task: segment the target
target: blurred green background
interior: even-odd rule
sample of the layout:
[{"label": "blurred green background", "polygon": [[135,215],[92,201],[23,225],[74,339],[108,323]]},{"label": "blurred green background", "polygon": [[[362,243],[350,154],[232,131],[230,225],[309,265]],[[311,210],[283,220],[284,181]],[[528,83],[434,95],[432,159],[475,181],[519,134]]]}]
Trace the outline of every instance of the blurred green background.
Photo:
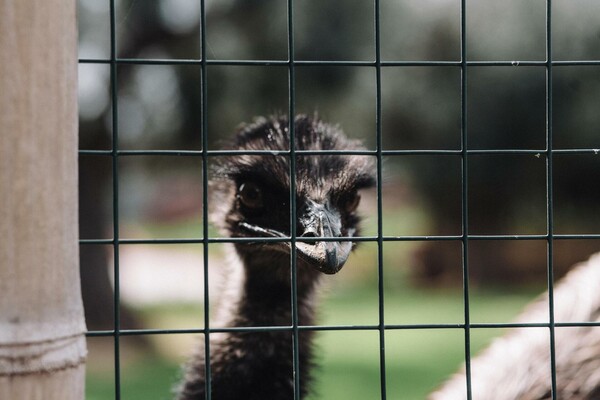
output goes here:
[{"label": "blurred green background", "polygon": [[[203,327],[202,286],[202,252],[200,246],[178,245],[121,245],[121,297],[135,316],[137,326],[122,326],[128,328],[186,329]],[[462,364],[465,356],[465,336],[462,328],[442,329],[394,329],[385,331],[386,396],[396,399],[422,399]],[[325,398],[363,399],[380,397],[380,340],[378,330],[318,331],[316,338],[317,369],[312,399]],[[159,334],[140,337],[125,336],[120,338],[121,399],[169,399],[173,388],[179,380],[181,367],[195,345],[202,345],[202,336],[185,334]],[[384,320],[386,324],[402,325],[437,324],[461,324],[464,320],[463,292],[460,287],[415,287],[407,276],[409,272],[395,266],[410,263],[410,248],[419,244],[388,245],[384,247]],[[326,279],[323,288],[322,303],[319,307],[319,324],[334,325],[377,325],[379,321],[379,297],[377,281],[377,246],[373,243],[363,243],[340,273]],[[523,307],[544,289],[543,285],[523,285],[475,288],[470,291],[470,313],[472,323],[510,322]],[[113,338],[89,338],[90,355],[88,365],[86,399],[112,399],[115,391]],[[180,224],[135,226],[137,233],[155,234],[159,237],[190,237],[197,228],[186,222]],[[505,332],[500,329],[471,329],[471,352],[475,354],[495,337]],[[224,247],[210,247],[210,275],[217,275]],[[171,283],[167,269],[174,275],[180,274],[193,285],[189,289],[179,281]],[[402,212],[398,214],[389,218],[402,218]],[[218,287],[218,280],[210,282]],[[217,300],[220,293],[212,293]],[[409,215],[418,215],[416,210]]]},{"label": "blurred green background", "polygon": [[[422,399],[454,371],[464,360],[464,331],[460,329],[438,329],[434,330],[388,330],[385,335],[386,353],[386,391],[389,399]],[[317,333],[316,352],[319,366],[315,372],[316,382],[313,399],[323,398],[336,399],[372,399],[380,397],[379,331],[331,331]],[[156,335],[148,338],[155,350],[149,352],[135,352],[130,347],[137,347],[126,338],[121,339],[121,391],[123,399],[170,399],[170,390],[180,378],[180,365],[185,359],[185,354],[194,342],[201,343],[202,337],[191,335]],[[385,305],[386,322],[393,323],[423,324],[442,322],[460,322],[463,311],[462,293],[458,290],[427,291],[396,287],[386,288]],[[346,285],[336,282],[330,289],[321,308],[321,324],[377,324],[377,289],[373,282],[363,285]],[[472,293],[471,300],[476,322],[506,322],[511,320],[522,306],[532,298],[533,290],[481,292],[477,290]],[[86,398],[92,400],[110,399],[115,395],[112,338],[100,339],[89,339],[91,353],[88,368]],[[144,316],[144,325],[151,327],[191,327],[198,318],[196,305],[168,304],[139,310]],[[498,329],[472,329],[471,334],[472,353],[476,352],[489,342],[491,338],[504,332]]]},{"label": "blurred green background", "polygon": [[[377,140],[376,108],[380,105],[383,150],[461,150],[464,127],[469,150],[524,150],[518,154],[471,154],[464,172],[460,155],[429,154],[385,156],[382,182],[383,232],[386,236],[462,235],[462,200],[468,200],[468,233],[483,235],[547,234],[548,228],[547,147],[546,0],[467,1],[466,20],[466,61],[500,61],[502,65],[470,65],[466,70],[466,125],[461,127],[461,70],[458,65],[398,66],[403,61],[457,62],[461,60],[460,0],[415,0],[381,1],[381,92],[377,94],[374,1],[303,0],[294,2],[294,59],[304,61],[367,61],[373,65],[295,66],[295,112],[319,115],[374,150]],[[206,58],[213,62],[203,71],[198,62],[202,54],[200,0],[114,0],[115,53],[120,60],[111,76],[110,1],[78,0],[80,149],[101,152],[80,154],[80,237],[88,239],[169,239],[202,237],[202,160],[196,155],[121,155],[114,164],[110,150],[200,150],[204,133],[210,150],[220,148],[241,124],[259,116],[290,110],[287,65],[226,65],[228,60],[288,60],[288,1],[276,0],[206,0]],[[553,233],[566,234],[600,233],[600,139],[600,66],[565,63],[552,67],[552,148],[579,151],[553,154]],[[119,245],[121,328],[200,329],[203,323],[203,257],[201,244]],[[385,324],[464,323],[461,241],[385,241],[383,249]],[[468,247],[471,322],[508,322],[547,285],[547,244],[545,240],[471,240]],[[421,399],[464,362],[464,331],[457,329],[386,330],[386,380],[388,399]],[[380,395],[380,368],[378,331],[322,331],[316,336],[320,364],[314,398],[373,399]],[[120,338],[121,394],[123,399],[167,399],[198,336],[177,334]],[[319,315],[322,324],[379,324],[377,250],[375,243],[363,243],[340,274],[327,279]],[[600,60],[600,2],[593,0],[556,0],[552,2],[552,58],[554,61]],[[89,331],[114,329],[114,248],[107,244],[81,245],[82,291]],[[114,399],[114,344],[111,337],[90,337],[87,395],[88,399]],[[600,248],[598,240],[555,240],[552,264],[557,278]],[[217,288],[222,279],[223,245],[209,246],[210,287]],[[360,212],[366,217],[364,235],[377,235],[375,194],[365,192]],[[503,332],[496,329],[472,329],[472,353]],[[468,173],[468,199],[463,199],[462,172]],[[538,66],[525,66],[520,61],[538,61]],[[117,207],[113,208],[114,188],[118,189]]]}]

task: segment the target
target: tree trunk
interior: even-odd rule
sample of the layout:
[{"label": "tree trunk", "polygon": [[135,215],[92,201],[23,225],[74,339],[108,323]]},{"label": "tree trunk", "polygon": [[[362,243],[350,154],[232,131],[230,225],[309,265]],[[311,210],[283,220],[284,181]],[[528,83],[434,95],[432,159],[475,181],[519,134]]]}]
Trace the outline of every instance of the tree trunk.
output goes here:
[{"label": "tree trunk", "polygon": [[0,0],[0,294],[0,399],[84,399],[85,326],[81,299],[78,266],[77,185],[77,57],[75,0]]}]

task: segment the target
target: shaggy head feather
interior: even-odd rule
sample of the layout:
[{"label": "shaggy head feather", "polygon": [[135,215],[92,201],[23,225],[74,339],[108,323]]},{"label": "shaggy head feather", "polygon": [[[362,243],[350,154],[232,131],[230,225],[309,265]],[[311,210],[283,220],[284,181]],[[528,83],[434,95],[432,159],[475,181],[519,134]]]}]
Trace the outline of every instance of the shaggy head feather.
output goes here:
[{"label": "shaggy head feather", "polygon": [[[229,148],[233,150],[248,151],[260,150],[274,152],[266,155],[236,154],[222,158],[216,168],[211,186],[213,197],[212,221],[227,235],[233,237],[290,236],[290,155],[280,153],[289,151],[291,146],[287,117],[258,118],[254,123],[241,127]],[[373,186],[375,182],[372,157],[362,155],[312,154],[295,154],[295,196],[297,215],[297,237],[349,237],[358,235],[360,218],[355,210],[360,198],[357,191]],[[364,150],[359,141],[348,139],[338,127],[307,116],[297,116],[294,122],[295,151],[308,151]],[[309,214],[316,207],[321,207],[316,211],[332,222],[331,231],[319,234],[305,220],[317,218]],[[258,206],[249,207],[239,192],[249,183],[260,198]],[[244,254],[249,252],[256,256],[256,252],[263,249],[272,250],[269,246],[246,245],[237,245],[238,252]],[[345,247],[337,250],[341,261],[353,245],[345,241]],[[341,265],[328,272],[325,267],[321,272],[332,273],[337,272]]]}]

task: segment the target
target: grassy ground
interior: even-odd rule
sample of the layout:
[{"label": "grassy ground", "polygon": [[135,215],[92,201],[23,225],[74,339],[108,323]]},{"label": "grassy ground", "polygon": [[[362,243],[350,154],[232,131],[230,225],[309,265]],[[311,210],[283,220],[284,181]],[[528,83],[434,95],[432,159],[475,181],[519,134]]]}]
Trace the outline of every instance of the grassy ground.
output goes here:
[{"label": "grassy ground", "polygon": [[[316,350],[319,367],[314,374],[316,378],[314,392],[309,400],[326,399],[364,400],[381,398],[382,383],[381,366],[385,363],[385,388],[388,399],[422,399],[460,366],[465,356],[465,332],[459,328],[442,329],[391,329],[385,331],[385,359],[381,359],[379,330],[325,331],[317,333]],[[410,255],[417,243],[384,243],[385,284],[383,317],[387,325],[459,324],[464,321],[463,293],[459,288],[438,290],[413,288],[409,286],[405,275],[410,266]],[[133,337],[122,337],[120,341],[120,387],[121,399],[163,400],[172,398],[171,389],[178,380],[180,367],[194,343],[201,340],[200,335],[157,335],[149,337],[154,351],[137,349]],[[320,311],[320,323],[327,325],[378,325],[380,312],[377,278],[377,243],[363,243],[339,275],[329,277]],[[541,289],[513,290],[505,288],[497,291],[471,289],[470,314],[472,322],[509,322]],[[111,338],[89,338],[90,351],[87,379],[87,400],[115,399],[114,360],[114,346]],[[203,317],[202,306],[198,304],[162,304],[137,310],[147,328],[161,328],[176,329],[202,326]],[[426,217],[418,210],[407,208],[387,215],[384,219],[385,234],[428,234]],[[196,220],[189,223],[146,225],[139,231],[127,232],[127,237],[198,237],[201,233],[200,221]],[[471,334],[471,350],[474,355],[493,338],[504,333],[496,329],[472,329]],[[369,219],[365,225],[365,235],[376,234],[375,220]],[[212,246],[210,255],[218,257],[220,247]]]},{"label": "grassy ground", "polygon": [[[431,330],[389,330],[385,332],[385,379],[388,399],[422,399],[459,366],[464,358],[464,331],[460,329],[435,329]],[[315,393],[310,399],[375,399],[380,397],[381,388],[380,363],[380,339],[378,330],[363,331],[331,331],[319,333],[317,337],[317,356],[321,365],[315,374],[317,379]],[[122,399],[170,399],[170,389],[177,380],[182,354],[189,352],[190,338],[183,335],[164,335],[152,337],[159,351],[151,356],[129,351],[128,337],[122,339],[121,386]],[[425,291],[407,288],[387,288],[385,298],[385,322],[389,324],[460,323],[463,319],[463,301],[461,290]],[[372,284],[359,286],[341,287],[331,286],[322,309],[321,322],[325,324],[377,324],[379,314],[377,288]],[[472,322],[506,322],[512,319],[526,302],[534,296],[534,291],[516,292],[492,292],[480,293],[473,291],[471,300]],[[104,347],[93,345],[88,371],[87,388],[87,400],[101,400],[115,398],[112,340],[106,337]],[[149,326],[156,326],[155,322],[176,319],[183,321],[187,319],[198,321],[197,315],[187,315],[197,312],[197,307],[166,306],[142,311]],[[472,330],[472,352],[476,351],[502,332],[495,330]]]}]

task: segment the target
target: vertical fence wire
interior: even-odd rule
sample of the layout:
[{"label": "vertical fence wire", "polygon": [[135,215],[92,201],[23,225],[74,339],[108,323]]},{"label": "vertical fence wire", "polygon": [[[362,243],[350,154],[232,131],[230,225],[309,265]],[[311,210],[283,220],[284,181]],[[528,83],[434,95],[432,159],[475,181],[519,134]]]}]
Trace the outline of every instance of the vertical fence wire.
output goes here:
[{"label": "vertical fence wire", "polygon": [[460,71],[461,85],[460,89],[461,113],[461,186],[462,196],[461,200],[462,226],[462,262],[463,284],[464,329],[464,343],[466,387],[467,400],[471,400],[472,396],[471,379],[471,333],[470,310],[469,275],[469,236],[468,191],[468,141],[467,118],[467,78],[468,74],[467,57],[467,5],[466,0],[461,0],[460,11],[460,40],[461,62]]},{"label": "vertical fence wire", "polygon": [[206,400],[211,400],[212,395],[211,390],[211,365],[210,328],[210,298],[209,275],[209,236],[208,213],[208,113],[208,97],[207,86],[206,49],[207,42],[206,37],[206,17],[205,0],[200,0],[200,57],[201,61],[200,68],[201,77],[200,86],[201,94],[200,98],[201,106],[201,138],[202,154],[201,158],[202,162],[202,227],[203,235],[202,240],[203,256],[204,294],[203,298],[204,322],[203,336],[204,340],[205,360],[205,396]]},{"label": "vertical fence wire", "polygon": [[374,5],[374,40],[375,49],[376,97],[376,161],[377,219],[377,256],[378,264],[377,268],[378,278],[378,322],[379,344],[380,396],[382,400],[385,400],[387,396],[386,377],[385,329],[384,279],[383,244],[383,209],[382,186],[382,168],[383,160],[382,153],[383,149],[381,117],[382,117],[382,88],[381,81],[382,77],[381,64],[381,29],[380,0],[375,0]]},{"label": "vertical fence wire", "polygon": [[292,351],[294,399],[299,400],[301,396],[300,385],[300,377],[299,332],[298,299],[296,249],[297,232],[296,215],[297,211],[296,196],[296,154],[295,131],[295,81],[296,77],[295,72],[294,22],[294,0],[287,0],[287,17],[288,79],[288,109],[289,155],[290,191],[289,195],[290,205],[290,239],[291,247],[290,258],[291,301],[292,321]]},{"label": "vertical fence wire", "polygon": [[114,319],[113,323],[114,335],[114,361],[115,399],[120,400],[121,396],[120,346],[120,289],[119,226],[119,166],[118,103],[117,45],[116,30],[116,17],[115,0],[110,0],[110,76],[112,107],[112,182],[113,197],[112,199],[113,223],[113,255],[114,263],[113,267],[114,283]]},{"label": "vertical fence wire", "polygon": [[553,400],[557,399],[556,372],[555,334],[554,299],[554,274],[553,270],[554,246],[553,187],[553,156],[552,95],[553,91],[552,72],[552,0],[546,0],[546,50],[546,97],[545,102],[546,124],[546,189],[547,207],[546,211],[547,219],[547,276],[549,316],[549,344],[551,376],[551,395]]}]

